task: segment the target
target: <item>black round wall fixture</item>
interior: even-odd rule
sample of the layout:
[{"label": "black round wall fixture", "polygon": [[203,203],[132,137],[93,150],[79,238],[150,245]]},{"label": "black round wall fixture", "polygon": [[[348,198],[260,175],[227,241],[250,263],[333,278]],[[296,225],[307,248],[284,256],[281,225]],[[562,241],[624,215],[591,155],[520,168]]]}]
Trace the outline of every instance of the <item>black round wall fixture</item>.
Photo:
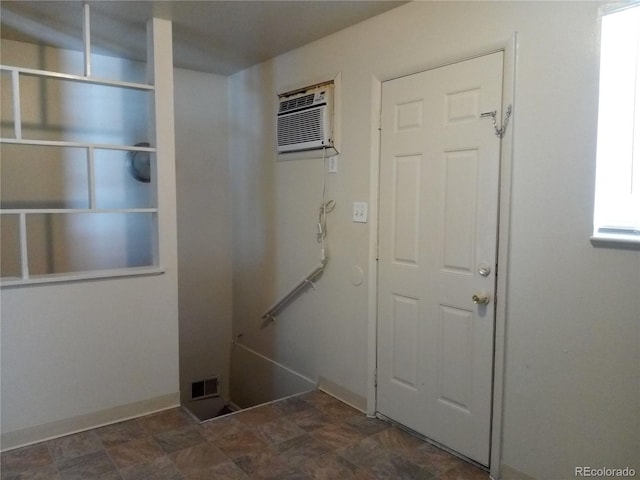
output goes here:
[{"label": "black round wall fixture", "polygon": [[[149,183],[151,179],[151,153],[147,151],[130,151],[128,154],[128,166],[130,174],[137,180],[145,183]],[[151,145],[146,142],[142,142],[135,145],[137,147],[148,147]]]}]

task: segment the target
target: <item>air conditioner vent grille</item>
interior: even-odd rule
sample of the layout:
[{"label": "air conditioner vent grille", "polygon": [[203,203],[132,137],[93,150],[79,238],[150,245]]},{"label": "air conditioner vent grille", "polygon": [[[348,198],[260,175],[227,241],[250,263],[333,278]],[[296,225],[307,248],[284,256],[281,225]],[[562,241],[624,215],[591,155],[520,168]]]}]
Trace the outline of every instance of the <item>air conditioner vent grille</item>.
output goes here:
[{"label": "air conditioner vent grille", "polygon": [[277,118],[277,153],[285,153],[328,148],[333,146],[333,84],[320,84],[303,89],[279,96],[279,102]]},{"label": "air conditioner vent grille", "polygon": [[311,142],[322,141],[324,137],[323,124],[322,119],[323,107],[307,110],[288,115],[282,116],[278,118],[278,145],[283,146]]},{"label": "air conditioner vent grille", "polygon": [[279,107],[279,113],[287,112],[310,106],[313,104],[315,95],[312,93],[310,94],[286,100],[281,100]]}]

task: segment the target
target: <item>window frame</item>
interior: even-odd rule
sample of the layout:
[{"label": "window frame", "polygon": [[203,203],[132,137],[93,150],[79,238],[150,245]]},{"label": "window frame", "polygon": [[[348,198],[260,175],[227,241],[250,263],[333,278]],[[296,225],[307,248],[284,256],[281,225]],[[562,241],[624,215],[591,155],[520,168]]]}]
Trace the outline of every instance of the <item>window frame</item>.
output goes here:
[{"label": "window frame", "polygon": [[[634,10],[632,14],[640,18],[640,4],[636,3],[619,8],[611,8],[601,11],[600,48],[601,46],[598,115],[598,144],[596,158],[596,175],[595,182],[592,244],[599,247],[620,248],[640,250],[640,28],[633,24],[636,30],[626,31],[630,35],[635,35],[635,56],[625,64],[635,78],[603,71],[603,68],[613,55],[607,56],[607,49],[612,47],[604,44],[611,41],[606,30],[606,17]],[[633,102],[626,112],[627,131],[620,130],[619,115],[611,106],[616,103],[611,100],[617,87],[618,91],[631,91]],[[627,182],[628,194],[623,193],[614,200],[610,197],[624,190],[623,180]],[[627,81],[626,90],[623,85],[610,83],[612,77],[617,78],[616,82]],[[610,211],[615,209],[628,212],[617,216]],[[613,157],[615,163],[607,166]],[[625,30],[617,29],[616,33]]]},{"label": "window frame", "polygon": [[[20,76],[33,76],[41,78],[55,78],[65,82],[91,84],[116,88],[149,92],[151,106],[156,104],[156,88],[152,81],[155,77],[154,54],[149,54],[147,64],[149,83],[141,83],[97,78],[91,75],[90,23],[89,4],[82,5],[85,32],[84,39],[84,76],[51,71],[6,65],[0,65],[1,70],[11,75],[13,103],[12,108],[14,127],[14,138],[0,138],[0,143],[21,145],[40,146],[51,148],[66,147],[86,150],[87,166],[89,172],[89,208],[36,209],[0,209],[2,217],[17,216],[18,222],[18,262],[20,270],[19,276],[0,277],[0,288],[28,285],[147,275],[158,275],[166,272],[160,261],[160,222],[158,169],[160,168],[157,148],[144,146],[67,141],[48,141],[23,138],[20,99]],[[86,213],[99,215],[105,213],[136,214],[151,215],[153,226],[150,241],[153,246],[152,263],[148,265],[118,267],[96,270],[66,271],[35,275],[29,273],[26,219],[31,214],[62,214]],[[95,178],[91,178],[93,169],[94,151],[103,149],[131,152],[142,151],[147,152],[154,158],[151,181],[154,185],[154,204],[147,208],[112,208],[106,209],[96,208],[95,199]],[[152,108],[148,128],[150,139],[153,146],[156,117]],[[154,26],[148,25],[148,29]]]}]

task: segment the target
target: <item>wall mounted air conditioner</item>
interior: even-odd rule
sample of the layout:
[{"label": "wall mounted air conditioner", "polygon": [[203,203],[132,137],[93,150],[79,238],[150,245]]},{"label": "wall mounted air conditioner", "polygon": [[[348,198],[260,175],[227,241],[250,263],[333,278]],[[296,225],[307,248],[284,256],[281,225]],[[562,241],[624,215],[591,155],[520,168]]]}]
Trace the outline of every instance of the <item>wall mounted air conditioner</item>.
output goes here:
[{"label": "wall mounted air conditioner", "polygon": [[279,95],[279,105],[277,117],[277,153],[284,153],[327,148],[333,147],[333,83],[327,83],[288,93]]}]

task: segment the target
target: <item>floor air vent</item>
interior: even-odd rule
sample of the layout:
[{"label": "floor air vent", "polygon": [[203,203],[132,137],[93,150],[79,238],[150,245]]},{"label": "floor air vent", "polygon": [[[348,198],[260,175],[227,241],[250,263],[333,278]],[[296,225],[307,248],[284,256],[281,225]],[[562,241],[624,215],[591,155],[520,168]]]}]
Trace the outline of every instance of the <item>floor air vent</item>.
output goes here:
[{"label": "floor air vent", "polygon": [[218,377],[212,377],[201,380],[192,382],[191,389],[191,400],[197,400],[214,397],[218,397],[220,395],[218,391]]}]

